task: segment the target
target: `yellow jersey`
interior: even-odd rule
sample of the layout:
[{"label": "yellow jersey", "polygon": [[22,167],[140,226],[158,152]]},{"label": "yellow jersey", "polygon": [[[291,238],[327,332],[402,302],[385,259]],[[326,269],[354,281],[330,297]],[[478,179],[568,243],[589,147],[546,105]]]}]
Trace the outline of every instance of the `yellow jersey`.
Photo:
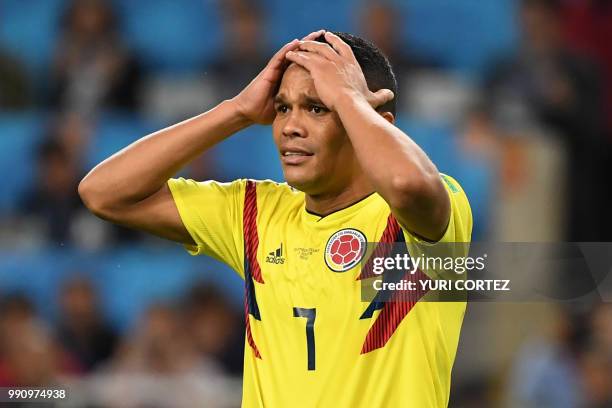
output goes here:
[{"label": "yellow jersey", "polygon": [[[449,397],[451,372],[466,306],[466,302],[387,302],[376,307],[361,299],[361,259],[365,242],[404,242],[416,245],[430,245],[399,226],[383,198],[376,192],[345,208],[322,217],[308,212],[305,207],[305,194],[283,183],[239,179],[231,183],[201,182],[179,178],[168,182],[182,221],[196,244],[185,248],[193,255],[206,254],[226,263],[245,280],[245,350],[242,406],[247,407],[447,407]],[[472,228],[472,216],[466,195],[458,183],[449,176],[442,175],[451,203],[451,217],[441,242],[469,242]]]}]

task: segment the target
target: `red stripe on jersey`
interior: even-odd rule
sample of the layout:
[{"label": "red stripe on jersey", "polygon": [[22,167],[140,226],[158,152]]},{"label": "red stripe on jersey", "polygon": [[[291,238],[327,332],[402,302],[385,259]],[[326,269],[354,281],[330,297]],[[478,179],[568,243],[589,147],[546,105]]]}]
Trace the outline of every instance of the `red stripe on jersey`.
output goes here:
[{"label": "red stripe on jersey", "polygon": [[260,283],[264,283],[261,272],[260,266],[257,260],[257,251],[259,243],[256,219],[257,217],[257,207],[256,186],[255,182],[247,179],[244,203],[243,218],[243,231],[245,243],[245,255],[250,266],[250,271],[254,280]]},{"label": "red stripe on jersey", "polygon": [[375,249],[361,270],[360,275],[356,278],[359,280],[370,278],[374,276],[373,269],[373,262],[374,258],[380,257],[380,258],[388,256],[392,248],[392,243],[395,242],[396,238],[400,232],[400,226],[393,214],[389,214],[387,221],[387,224],[379,241]]},{"label": "red stripe on jersey", "polygon": [[388,302],[387,301],[366,336],[366,338],[362,347],[361,355],[385,346],[388,341],[402,321],[415,305],[427,292],[422,290],[419,281],[431,279],[419,269],[413,274],[407,271],[402,279],[416,282],[417,291],[395,291]]},{"label": "red stripe on jersey", "polygon": [[[247,341],[257,358],[261,358],[261,355],[255,342],[252,333],[250,322],[250,307],[251,303],[256,303],[254,287],[252,279],[260,283],[264,283],[262,277],[261,270],[257,258],[257,251],[259,243],[256,218],[257,218],[257,207],[256,186],[255,182],[251,180],[247,180],[245,194],[243,216],[243,230],[246,262],[245,263],[245,317],[246,335]],[[249,294],[249,286],[252,290]]]},{"label": "red stripe on jersey", "polygon": [[248,309],[248,299],[246,295],[245,298],[245,315],[246,335],[249,346],[252,348],[254,354],[256,357],[261,359],[261,355],[255,342],[253,338],[250,323],[250,321]]}]

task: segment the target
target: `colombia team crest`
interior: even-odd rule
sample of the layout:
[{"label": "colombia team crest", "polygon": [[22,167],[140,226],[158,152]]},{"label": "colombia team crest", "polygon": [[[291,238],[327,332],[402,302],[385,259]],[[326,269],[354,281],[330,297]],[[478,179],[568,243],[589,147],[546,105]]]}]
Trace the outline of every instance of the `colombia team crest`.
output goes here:
[{"label": "colombia team crest", "polygon": [[326,264],[333,272],[343,272],[349,270],[359,263],[365,254],[366,250],[366,239],[363,233],[355,229],[346,228],[338,231],[330,237],[326,245],[324,256]]}]

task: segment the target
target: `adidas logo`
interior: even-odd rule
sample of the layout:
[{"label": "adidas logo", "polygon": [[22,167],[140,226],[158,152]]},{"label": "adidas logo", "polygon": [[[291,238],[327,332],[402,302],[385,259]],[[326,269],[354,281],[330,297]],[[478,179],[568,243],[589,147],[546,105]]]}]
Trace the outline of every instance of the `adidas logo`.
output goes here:
[{"label": "adidas logo", "polygon": [[283,244],[281,242],[280,247],[275,250],[271,252],[269,252],[269,254],[266,258],[266,263],[279,264],[284,264],[285,260],[283,256]]}]

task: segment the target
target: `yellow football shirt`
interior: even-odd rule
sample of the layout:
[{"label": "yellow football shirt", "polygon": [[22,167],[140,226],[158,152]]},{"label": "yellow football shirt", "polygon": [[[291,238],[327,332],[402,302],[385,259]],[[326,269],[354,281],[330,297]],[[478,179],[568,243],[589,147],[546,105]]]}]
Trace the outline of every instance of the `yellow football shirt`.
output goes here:
[{"label": "yellow football shirt", "polygon": [[[305,194],[285,184],[268,181],[239,180],[229,183],[201,182],[172,178],[168,183],[183,222],[197,245],[186,248],[193,255],[206,254],[226,263],[244,279],[246,330],[243,387],[243,407],[444,407],[448,405],[451,374],[466,304],[462,302],[387,302],[376,308],[361,299],[361,251],[364,242],[404,242],[426,248],[427,244],[399,226],[382,197],[375,193],[350,206],[323,217],[309,213],[305,208]],[[448,227],[440,242],[469,242],[472,228],[471,212],[465,193],[454,179],[442,174],[451,203],[452,211]]]}]

